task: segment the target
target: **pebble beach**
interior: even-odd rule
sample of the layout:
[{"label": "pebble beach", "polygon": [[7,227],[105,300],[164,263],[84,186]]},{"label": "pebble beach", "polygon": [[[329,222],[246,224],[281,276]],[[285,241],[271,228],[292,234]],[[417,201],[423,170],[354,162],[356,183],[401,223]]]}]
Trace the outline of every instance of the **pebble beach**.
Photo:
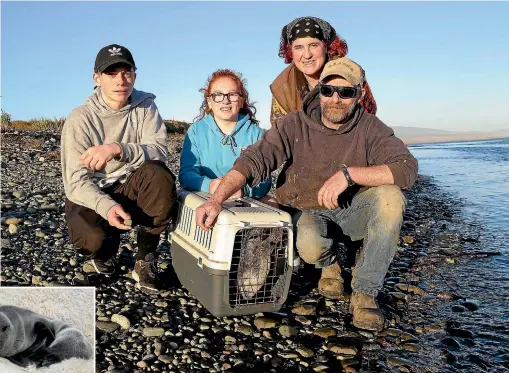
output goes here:
[{"label": "pebble beach", "polygon": [[[386,329],[377,334],[354,328],[348,309],[348,295],[339,300],[328,300],[318,294],[316,287],[320,272],[313,267],[303,264],[293,276],[288,299],[279,312],[233,317],[214,317],[179,283],[172,269],[168,241],[161,240],[158,267],[167,287],[157,294],[145,294],[136,289],[130,273],[134,265],[135,239],[133,232],[124,234],[118,256],[120,271],[116,275],[91,279],[82,272],[83,256],[77,255],[69,240],[64,218],[64,193],[61,179],[59,133],[47,131],[10,131],[2,134],[1,176],[1,267],[0,278],[2,286],[96,286],[96,372],[103,372],[342,372],[453,372],[462,370],[473,372],[509,372],[509,361],[494,361],[492,356],[470,351],[469,346],[475,345],[476,334],[456,323],[453,315],[473,313],[481,306],[479,300],[463,298],[452,285],[437,275],[437,271],[461,264],[462,253],[468,254],[469,243],[476,241],[475,231],[459,230],[455,220],[461,205],[442,192],[430,176],[420,175],[417,183],[406,195],[408,201],[396,256],[390,268],[378,300],[386,317]],[[183,134],[169,134],[168,166],[177,175]],[[354,248],[357,243],[347,243]]]}]

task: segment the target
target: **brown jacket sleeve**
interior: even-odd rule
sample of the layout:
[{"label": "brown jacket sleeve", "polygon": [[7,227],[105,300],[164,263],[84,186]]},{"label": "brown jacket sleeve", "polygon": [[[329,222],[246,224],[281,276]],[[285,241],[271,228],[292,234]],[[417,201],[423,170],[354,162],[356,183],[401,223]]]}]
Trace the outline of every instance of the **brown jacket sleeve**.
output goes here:
[{"label": "brown jacket sleeve", "polygon": [[395,136],[393,130],[382,122],[377,118],[373,116],[373,120],[367,127],[367,158],[369,165],[381,165],[386,164],[390,169],[394,178],[394,183],[403,189],[408,189],[414,184],[417,178],[418,166],[418,162],[412,155],[403,141]]},{"label": "brown jacket sleeve", "polygon": [[278,120],[263,136],[258,142],[250,146],[242,152],[235,162],[232,168],[245,176],[248,184],[254,186],[266,179],[286,161],[292,157],[294,132],[291,129],[295,127],[294,123],[290,123],[295,115],[291,114],[285,116],[283,120]]},{"label": "brown jacket sleeve", "polygon": [[270,118],[270,122],[272,127],[275,126],[276,121],[285,116],[287,113],[281,106],[278,102],[274,96],[272,98],[271,107]]}]

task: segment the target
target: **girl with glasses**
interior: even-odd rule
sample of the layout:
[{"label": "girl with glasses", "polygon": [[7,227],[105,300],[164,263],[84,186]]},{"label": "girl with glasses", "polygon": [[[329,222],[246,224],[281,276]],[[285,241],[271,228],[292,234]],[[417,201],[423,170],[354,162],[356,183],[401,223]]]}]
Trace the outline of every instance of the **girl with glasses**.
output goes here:
[{"label": "girl with glasses", "polygon": [[[245,87],[246,83],[241,74],[228,70],[218,70],[209,77],[205,86],[199,91],[203,93],[203,102],[200,108],[200,113],[187,131],[181,155],[179,178],[182,187],[187,190],[214,193],[224,176],[232,167],[242,150],[255,143],[262,137],[264,130],[260,128],[255,117],[256,109],[250,101],[248,92]],[[275,200],[267,194],[272,186],[270,177],[253,188],[246,186],[233,196],[238,199],[244,196],[260,199],[264,202],[277,206]]]},{"label": "girl with glasses", "polygon": [[[270,86],[272,97],[271,113],[270,117],[271,125],[275,125],[277,120],[292,111],[299,111],[302,107],[302,100],[318,83],[319,78],[325,64],[331,59],[347,56],[348,48],[347,43],[337,35],[335,29],[327,22],[317,17],[302,17],[294,20],[283,27],[280,42],[279,55],[289,66],[283,70]],[[371,114],[376,114],[377,107],[367,81],[363,87],[366,93],[361,103],[365,110]]]}]

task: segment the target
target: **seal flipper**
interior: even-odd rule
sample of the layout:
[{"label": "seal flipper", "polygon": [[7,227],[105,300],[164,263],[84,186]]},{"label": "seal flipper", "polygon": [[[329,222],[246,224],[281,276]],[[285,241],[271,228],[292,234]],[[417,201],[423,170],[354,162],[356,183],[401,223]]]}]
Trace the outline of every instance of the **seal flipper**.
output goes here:
[{"label": "seal flipper", "polygon": [[18,354],[8,358],[12,362],[21,366],[25,367],[31,364],[35,364],[37,367],[41,367],[47,355],[47,348],[55,340],[55,335],[48,325],[40,321],[35,322],[33,331],[36,336],[34,343],[26,350]]},{"label": "seal flipper", "polygon": [[[73,358],[86,359],[91,359],[93,356],[93,349],[83,333],[76,329],[63,324],[59,329],[56,329],[55,339],[47,349],[47,361],[49,366],[50,361],[57,362]],[[53,360],[57,358],[57,361]]]}]

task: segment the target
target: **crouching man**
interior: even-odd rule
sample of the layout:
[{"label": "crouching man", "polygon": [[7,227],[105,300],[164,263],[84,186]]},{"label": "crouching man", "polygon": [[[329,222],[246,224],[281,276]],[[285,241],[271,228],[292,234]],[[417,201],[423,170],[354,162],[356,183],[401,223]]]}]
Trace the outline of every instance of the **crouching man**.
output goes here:
[{"label": "crouching man", "polygon": [[305,261],[323,270],[318,286],[320,294],[330,298],[339,298],[343,292],[343,281],[338,261],[341,246],[332,238],[334,230],[341,230],[353,240],[364,240],[359,259],[353,272],[351,306],[354,326],[369,330],[381,330],[384,325],[384,318],[375,300],[396,250],[406,202],[401,190],[411,187],[416,180],[418,164],[402,141],[394,136],[393,131],[375,116],[364,112],[360,103],[365,94],[362,88],[365,78],[364,70],[349,58],[340,58],[327,63],[320,77],[320,83],[304,99],[302,111],[289,113],[267,132],[260,141],[244,151],[209,200],[197,209],[196,223],[205,230],[210,229],[221,210],[221,204],[244,184],[255,185],[266,178],[281,165],[286,162],[277,182],[276,191],[277,202],[292,213],[296,235],[296,244],[300,257]]},{"label": "crouching man", "polygon": [[93,77],[96,87],[84,104],[76,108],[68,117],[63,128],[61,140],[61,156],[63,181],[66,196],[65,217],[69,230],[70,240],[87,259],[83,267],[86,273],[111,274],[115,269],[115,258],[120,242],[120,234],[135,225],[140,225],[137,238],[138,250],[133,275],[139,287],[149,290],[158,290],[159,284],[156,274],[155,255],[160,235],[170,221],[172,208],[176,198],[175,177],[167,167],[167,134],[165,126],[154,102],[155,95],[134,89],[137,68],[129,49],[114,43],[101,49],[96,58]]}]

